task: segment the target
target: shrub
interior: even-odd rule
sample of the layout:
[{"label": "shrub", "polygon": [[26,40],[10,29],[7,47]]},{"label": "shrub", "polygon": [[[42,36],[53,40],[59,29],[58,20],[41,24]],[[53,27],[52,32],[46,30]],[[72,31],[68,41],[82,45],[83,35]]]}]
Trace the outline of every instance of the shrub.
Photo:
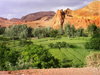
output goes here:
[{"label": "shrub", "polygon": [[94,34],[89,41],[90,42],[86,42],[85,44],[85,48],[88,49],[100,50],[100,33],[96,33],[98,34]]},{"label": "shrub", "polygon": [[100,52],[93,52],[95,53],[91,52],[91,54],[86,57],[86,60],[87,64],[86,62],[87,66],[97,67],[100,68]]},{"label": "shrub", "polygon": [[62,47],[62,43],[60,42],[55,42],[57,43],[53,46],[56,48],[59,48],[59,51]]},{"label": "shrub", "polygon": [[12,50],[6,47],[5,45],[1,44],[0,45],[0,70],[10,70],[10,67],[5,65],[8,63],[6,62],[10,62],[13,66],[15,66],[17,61],[18,61],[18,56],[19,58],[20,54],[18,51],[14,50]]},{"label": "shrub", "polygon": [[58,32],[57,30],[52,30],[50,33],[50,37],[54,37],[55,38],[57,36]]},{"label": "shrub", "polygon": [[32,41],[22,40],[19,42],[19,45],[23,45],[21,46],[33,44],[33,42]]},{"label": "shrub", "polygon": [[67,60],[65,57],[61,63],[61,65],[63,68],[72,67],[72,60]]},{"label": "shrub", "polygon": [[[59,63],[58,59],[55,59],[44,46],[32,44],[31,45],[27,46],[29,45],[26,45],[22,52],[23,56],[23,61],[26,63],[31,62],[32,62],[30,66],[29,66],[26,68],[32,67],[45,68],[51,68],[51,67],[55,68],[59,67]],[[29,64],[30,64],[31,63],[29,63]]]},{"label": "shrub", "polygon": [[55,47],[54,46],[53,42],[52,44],[51,42],[48,46],[51,48]]},{"label": "shrub", "polygon": [[75,45],[74,45],[64,42],[56,42],[55,44],[51,43],[48,45],[50,48],[59,48],[59,50],[62,48],[68,48],[66,47],[75,48],[79,48]]},{"label": "shrub", "polygon": [[0,27],[0,34],[3,34],[5,30],[5,28],[4,27]]},{"label": "shrub", "polygon": [[62,47],[66,47],[67,45],[67,43],[66,42],[62,42],[61,45]]}]

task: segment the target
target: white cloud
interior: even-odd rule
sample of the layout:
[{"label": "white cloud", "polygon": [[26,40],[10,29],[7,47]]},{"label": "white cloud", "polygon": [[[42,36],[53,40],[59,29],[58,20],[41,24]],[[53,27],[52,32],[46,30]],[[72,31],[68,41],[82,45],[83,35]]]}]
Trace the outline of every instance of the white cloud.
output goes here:
[{"label": "white cloud", "polygon": [[72,10],[76,10],[82,7],[84,7],[84,4],[80,4],[82,5],[73,6],[75,7],[67,6],[62,6],[53,8],[53,9],[51,10],[56,12],[58,10],[56,9],[61,9],[66,10],[68,8]]},{"label": "white cloud", "polygon": [[24,16],[26,14],[20,14],[22,15],[16,14],[4,14],[0,16],[1,17],[10,19],[13,18],[19,18],[20,20],[20,16]]}]

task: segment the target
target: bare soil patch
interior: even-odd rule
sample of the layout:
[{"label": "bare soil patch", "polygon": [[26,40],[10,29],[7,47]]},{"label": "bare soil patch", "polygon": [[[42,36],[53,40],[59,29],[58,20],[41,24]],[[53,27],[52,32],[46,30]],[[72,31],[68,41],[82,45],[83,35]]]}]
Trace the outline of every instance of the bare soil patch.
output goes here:
[{"label": "bare soil patch", "polygon": [[0,71],[0,75],[100,75],[100,70],[99,70],[96,68],[87,67],[85,68],[59,68],[53,69],[55,68],[51,69],[32,69],[26,70],[12,71]]}]

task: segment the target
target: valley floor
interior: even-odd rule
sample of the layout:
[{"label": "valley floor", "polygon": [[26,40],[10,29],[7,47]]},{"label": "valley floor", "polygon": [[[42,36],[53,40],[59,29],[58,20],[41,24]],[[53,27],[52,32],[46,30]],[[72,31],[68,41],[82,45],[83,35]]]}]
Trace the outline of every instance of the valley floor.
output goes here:
[{"label": "valley floor", "polygon": [[0,71],[0,75],[100,75],[100,70],[99,70],[96,68],[87,67],[85,68],[61,68],[53,69],[55,68],[51,69],[32,69],[26,70],[12,71]]}]

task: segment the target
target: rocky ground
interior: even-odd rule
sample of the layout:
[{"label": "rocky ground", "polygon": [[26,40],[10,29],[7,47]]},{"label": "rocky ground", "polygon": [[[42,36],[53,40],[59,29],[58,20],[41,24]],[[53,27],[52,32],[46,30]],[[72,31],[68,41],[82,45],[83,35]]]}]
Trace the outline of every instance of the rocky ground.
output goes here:
[{"label": "rocky ground", "polygon": [[86,67],[88,68],[61,68],[53,69],[55,68],[51,69],[32,69],[26,70],[12,71],[0,71],[0,75],[100,75],[100,70],[96,68]]}]

